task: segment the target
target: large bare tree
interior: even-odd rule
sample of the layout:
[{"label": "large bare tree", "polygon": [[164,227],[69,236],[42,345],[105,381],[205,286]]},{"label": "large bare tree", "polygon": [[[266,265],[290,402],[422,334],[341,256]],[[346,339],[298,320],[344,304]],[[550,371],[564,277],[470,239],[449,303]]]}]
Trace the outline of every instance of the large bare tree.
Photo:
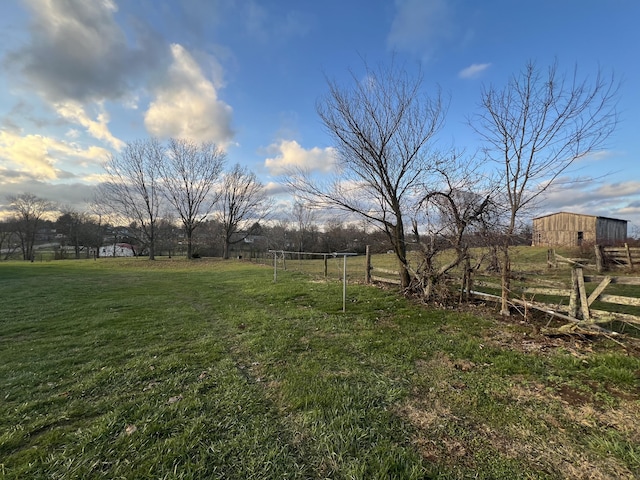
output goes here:
[{"label": "large bare tree", "polygon": [[571,74],[559,74],[557,62],[542,70],[534,62],[528,62],[522,71],[512,77],[504,88],[488,87],[482,90],[480,110],[470,124],[484,139],[488,158],[498,163],[502,172],[502,191],[506,208],[501,247],[502,297],[501,314],[509,315],[508,296],[510,285],[510,271],[509,246],[516,231],[521,214],[533,206],[575,161],[603,147],[617,125],[618,117],[616,110],[618,85],[612,76],[604,76],[600,71],[592,78],[580,78],[576,67]]},{"label": "large bare tree", "polygon": [[33,260],[34,256],[34,248],[38,227],[47,213],[53,210],[54,203],[30,193],[24,193],[22,194],[8,197],[9,205],[10,210],[14,212],[14,220],[15,232],[18,238],[24,260]]},{"label": "large bare tree", "polygon": [[160,165],[160,171],[165,195],[178,214],[183,226],[187,243],[186,258],[191,258],[193,254],[193,232],[211,213],[220,196],[220,192],[215,187],[221,176],[226,156],[224,152],[214,144],[210,143],[197,144],[189,140],[183,139],[170,139],[164,160]]},{"label": "large bare tree", "polygon": [[335,81],[328,81],[329,93],[317,102],[317,111],[334,144],[337,154],[337,171],[334,179],[324,184],[318,182],[307,172],[300,170],[289,174],[289,184],[299,196],[312,203],[331,208],[337,207],[360,216],[384,231],[396,255],[400,268],[402,286],[406,288],[410,284],[405,233],[405,216],[415,205],[416,191],[423,182],[422,177],[430,171],[432,141],[442,125],[445,113],[439,90],[433,98],[423,92],[423,76],[421,72],[411,75],[404,67],[393,62],[374,70],[365,64],[364,76],[351,72],[352,85],[344,86]]},{"label": "large bare tree", "polygon": [[252,233],[250,226],[254,225],[263,220],[268,213],[271,203],[266,194],[264,186],[257,178],[255,174],[236,163],[231,170],[225,174],[221,190],[220,207],[218,213],[218,221],[222,224],[223,236],[223,258],[228,260],[230,247],[234,243],[242,241]]},{"label": "large bare tree", "polygon": [[155,260],[156,225],[161,214],[162,197],[159,167],[163,160],[163,149],[160,143],[155,139],[145,140],[128,143],[120,153],[111,156],[104,166],[108,179],[98,187],[97,201],[105,206],[111,216],[117,216],[119,221],[126,223],[132,222],[140,233],[140,240],[148,249],[149,260]]}]

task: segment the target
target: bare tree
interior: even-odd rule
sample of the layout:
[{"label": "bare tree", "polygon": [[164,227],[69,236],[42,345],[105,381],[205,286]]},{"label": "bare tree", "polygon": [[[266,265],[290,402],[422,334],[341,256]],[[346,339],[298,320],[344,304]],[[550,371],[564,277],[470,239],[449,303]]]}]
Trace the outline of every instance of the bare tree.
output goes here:
[{"label": "bare tree", "polygon": [[481,110],[470,125],[484,138],[487,157],[501,165],[503,202],[506,209],[501,247],[502,297],[501,314],[509,315],[508,294],[510,287],[510,261],[508,248],[517,229],[520,215],[535,204],[544,194],[575,161],[601,148],[615,129],[619,118],[616,111],[618,86],[613,77],[604,77],[600,71],[593,79],[579,77],[576,67],[571,75],[560,75],[556,63],[552,64],[546,72],[539,69],[532,61],[518,74],[513,76],[502,90],[492,87],[484,88],[481,97]]},{"label": "bare tree", "polygon": [[314,239],[313,237],[317,234],[317,228],[316,224],[318,215],[316,211],[307,204],[297,198],[294,202],[291,213],[296,229],[294,233],[296,241],[296,247],[298,252],[303,252],[306,250],[310,249]]},{"label": "bare tree", "polygon": [[220,178],[226,157],[225,153],[214,144],[210,143],[197,144],[185,139],[170,139],[166,157],[160,165],[160,169],[165,196],[176,210],[183,225],[187,243],[186,257],[190,259],[193,254],[193,232],[207,217],[212,211],[215,204],[220,199],[220,193],[214,187]]},{"label": "bare tree", "polygon": [[[61,213],[55,221],[57,232],[64,235],[60,247],[73,246],[74,250],[74,258],[79,259],[83,250],[87,259],[92,253],[97,254],[101,245],[104,232],[104,228],[101,224],[101,219],[99,215],[93,215],[90,211],[84,212],[80,212],[69,206],[63,206],[60,210]],[[64,259],[64,251],[62,251],[62,256]]]},{"label": "bare tree", "polygon": [[19,195],[7,197],[9,202],[9,209],[15,213],[15,226],[17,235],[24,260],[33,260],[34,248],[38,227],[44,216],[54,208],[54,204],[31,193],[25,193]]},{"label": "bare tree", "polygon": [[17,250],[19,246],[17,232],[17,219],[14,217],[1,222],[0,223],[0,254],[4,260],[8,260]]},{"label": "bare tree", "polygon": [[[491,180],[480,172],[480,166],[474,158],[470,159],[454,152],[450,157],[443,159],[434,165],[433,185],[425,185],[426,192],[420,203],[420,210],[426,218],[423,236],[420,231],[417,219],[413,219],[413,230],[419,249],[419,259],[414,277],[420,288],[426,301],[432,300],[439,296],[438,300],[446,300],[449,295],[449,291],[442,281],[449,272],[456,267],[463,266],[462,299],[466,299],[471,286],[471,273],[470,234],[482,227],[484,218],[493,208]],[[438,261],[441,254],[446,251],[454,253],[446,255],[444,260]]]},{"label": "bare tree", "polygon": [[140,241],[147,247],[150,261],[155,259],[155,242],[156,226],[160,215],[162,200],[159,167],[163,159],[163,149],[159,142],[153,138],[145,141],[138,141],[127,144],[123,151],[116,155],[112,155],[104,166],[108,179],[98,187],[98,202],[103,203],[108,210],[110,215],[119,217],[120,223],[130,223],[135,224],[141,236]]},{"label": "bare tree", "polygon": [[388,68],[371,69],[365,64],[365,78],[352,72],[353,86],[343,87],[334,81],[328,81],[329,93],[317,103],[317,111],[327,131],[332,137],[337,154],[337,171],[335,179],[322,186],[305,171],[290,172],[288,183],[298,195],[319,206],[338,208],[357,214],[384,231],[392,246],[400,266],[402,286],[406,288],[410,282],[405,235],[405,213],[415,206],[415,191],[423,182],[422,178],[430,171],[430,143],[443,123],[444,113],[440,92],[432,99],[422,91],[423,77],[421,72],[413,76],[393,62]]},{"label": "bare tree", "polygon": [[237,163],[224,177],[221,193],[220,208],[218,214],[218,221],[222,224],[224,249],[223,250],[223,258],[228,260],[230,246],[243,240],[252,233],[250,226],[256,224],[264,219],[269,211],[270,201],[266,194],[263,184],[257,179],[256,175]]}]

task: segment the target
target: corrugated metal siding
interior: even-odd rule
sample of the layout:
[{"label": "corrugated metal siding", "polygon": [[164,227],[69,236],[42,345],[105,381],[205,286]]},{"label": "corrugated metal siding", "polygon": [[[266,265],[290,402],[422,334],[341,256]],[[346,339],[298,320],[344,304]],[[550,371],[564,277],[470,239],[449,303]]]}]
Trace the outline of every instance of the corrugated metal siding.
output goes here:
[{"label": "corrugated metal siding", "polygon": [[598,244],[603,245],[619,244],[625,242],[627,237],[627,222],[625,221],[599,217],[597,223],[596,238]]}]

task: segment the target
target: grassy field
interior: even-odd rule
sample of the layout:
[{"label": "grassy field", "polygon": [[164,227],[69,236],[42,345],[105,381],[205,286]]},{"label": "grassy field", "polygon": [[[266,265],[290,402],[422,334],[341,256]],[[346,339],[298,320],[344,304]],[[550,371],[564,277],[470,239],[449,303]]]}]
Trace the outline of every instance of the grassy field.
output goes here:
[{"label": "grassy field", "polygon": [[0,479],[126,478],[131,479],[280,479],[565,478],[582,479],[640,477],[640,359],[613,342],[542,337],[527,323],[504,323],[478,311],[429,310],[387,291],[364,285],[349,285],[347,312],[342,312],[342,284],[316,279],[297,272],[280,272],[274,284],[272,268],[241,262],[125,259],[0,264]]}]

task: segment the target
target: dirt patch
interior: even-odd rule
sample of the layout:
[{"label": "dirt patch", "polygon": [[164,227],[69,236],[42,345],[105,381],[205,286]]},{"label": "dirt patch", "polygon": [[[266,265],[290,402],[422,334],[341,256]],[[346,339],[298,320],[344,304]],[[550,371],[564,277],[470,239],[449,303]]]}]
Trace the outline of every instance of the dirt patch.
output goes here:
[{"label": "dirt patch", "polygon": [[568,385],[561,385],[556,388],[557,393],[564,403],[574,406],[581,406],[589,404],[590,405],[595,402],[595,397],[592,392],[587,392],[583,390],[578,390]]}]

